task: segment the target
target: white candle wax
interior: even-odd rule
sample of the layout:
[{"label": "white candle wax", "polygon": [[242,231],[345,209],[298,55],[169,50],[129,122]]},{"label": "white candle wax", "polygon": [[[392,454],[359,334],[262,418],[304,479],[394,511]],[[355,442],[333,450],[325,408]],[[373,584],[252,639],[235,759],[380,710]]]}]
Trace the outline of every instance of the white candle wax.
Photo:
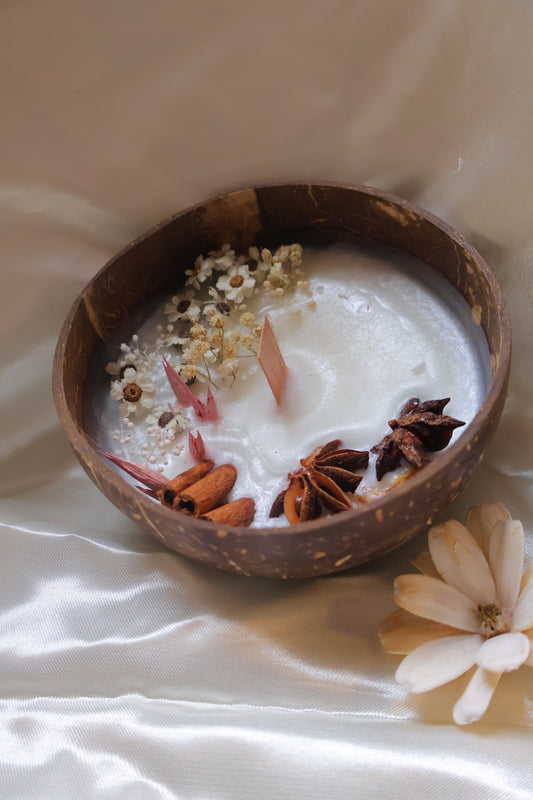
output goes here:
[{"label": "white candle wax", "polygon": [[[251,496],[256,502],[255,526],[285,525],[285,518],[269,519],[271,502],[286,484],[287,474],[298,468],[300,459],[332,439],[340,439],[344,447],[368,451],[389,432],[388,420],[396,417],[407,400],[414,396],[424,400],[451,397],[444,412],[468,423],[480,407],[490,379],[488,350],[482,330],[472,319],[470,308],[452,287],[424,264],[397,253],[332,249],[323,251],[304,251],[303,268],[309,281],[309,292],[275,298],[263,296],[248,302],[258,314],[267,312],[289,370],[289,378],[283,404],[277,405],[256,358],[242,358],[234,385],[214,392],[221,418],[215,422],[198,421],[191,413],[192,430],[200,430],[210,456],[218,464],[229,462],[237,466],[238,478],[231,497]],[[100,410],[103,445],[116,453],[117,449],[108,432],[116,426],[116,405],[108,399]],[[186,446],[181,456],[172,456],[164,470],[169,479],[193,463]],[[140,464],[144,460],[135,435],[119,454]],[[373,458],[357,492],[377,486]],[[161,372],[157,394],[174,398]],[[139,333],[146,340],[156,323],[151,318]],[[205,400],[205,385],[199,385],[195,392]],[[395,476],[392,472],[379,486],[387,486]]]}]

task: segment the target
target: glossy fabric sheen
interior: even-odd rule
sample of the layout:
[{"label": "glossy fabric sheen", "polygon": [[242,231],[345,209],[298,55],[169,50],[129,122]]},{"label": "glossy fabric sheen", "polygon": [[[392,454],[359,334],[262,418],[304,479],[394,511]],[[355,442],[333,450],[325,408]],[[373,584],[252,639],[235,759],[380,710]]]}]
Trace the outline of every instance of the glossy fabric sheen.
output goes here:
[{"label": "glossy fabric sheen", "polygon": [[2,379],[0,383],[0,797],[69,799],[272,798],[532,798],[533,670],[504,676],[483,722],[460,730],[450,720],[464,679],[425,695],[410,698],[393,680],[399,658],[382,652],[377,626],[393,608],[392,581],[426,545],[423,536],[380,561],[334,577],[286,583],[228,575],[175,555],[127,520],[97,490],[77,464],[57,421],[50,390],[51,362],[59,330],[75,295],[117,249],[167,215],[228,189],[274,180],[325,179],[372,185],[416,201],[459,229],[487,258],[506,295],[514,330],[514,361],[508,400],[494,441],[472,482],[448,514],[463,519],[469,505],[500,499],[525,526],[528,559],[533,556],[533,436],[531,339],[533,191],[531,168],[533,11],[530,2],[479,0],[257,3],[227,2],[8,0],[0,5],[0,186]]}]

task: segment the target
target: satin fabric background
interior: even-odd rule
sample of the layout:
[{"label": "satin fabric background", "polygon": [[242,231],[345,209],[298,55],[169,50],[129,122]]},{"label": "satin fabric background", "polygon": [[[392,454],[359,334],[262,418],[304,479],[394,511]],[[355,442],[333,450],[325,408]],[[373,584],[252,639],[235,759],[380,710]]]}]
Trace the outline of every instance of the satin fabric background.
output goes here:
[{"label": "satin fabric background", "polygon": [[528,558],[533,556],[531,315],[533,238],[532,122],[533,6],[517,0],[391,0],[270,2],[137,0],[4,0],[0,7],[0,183],[2,380],[0,384],[0,575],[0,797],[154,800],[173,798],[437,798],[532,798],[533,671],[527,668],[503,678],[484,721],[461,730],[451,723],[451,707],[461,691],[461,681],[424,696],[409,697],[392,679],[399,659],[381,651],[377,626],[393,608],[392,578],[411,569],[409,557],[425,548],[425,536],[376,563],[329,578],[283,583],[244,578],[212,570],[173,554],[123,517],[82,473],[59,426],[50,391],[51,362],[59,330],[76,294],[115,251],[160,219],[222,191],[272,180],[320,179],[362,183],[388,190],[421,204],[460,230],[487,258],[506,295],[514,329],[514,359],[508,401],[495,439],[472,483],[447,515],[463,519],[470,504],[501,499],[528,531]]}]

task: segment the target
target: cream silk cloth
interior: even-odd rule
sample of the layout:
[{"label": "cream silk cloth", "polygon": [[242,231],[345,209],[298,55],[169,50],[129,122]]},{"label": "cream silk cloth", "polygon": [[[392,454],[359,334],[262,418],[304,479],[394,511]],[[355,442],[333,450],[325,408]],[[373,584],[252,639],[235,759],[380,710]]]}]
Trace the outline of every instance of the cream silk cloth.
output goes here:
[{"label": "cream silk cloth", "polygon": [[0,180],[2,380],[0,384],[1,468],[0,697],[0,798],[127,800],[301,798],[517,798],[533,798],[533,671],[527,668],[503,678],[484,722],[459,730],[450,720],[461,682],[413,699],[393,681],[399,658],[383,653],[377,635],[378,624],[393,608],[391,582],[425,546],[424,535],[382,560],[334,577],[296,582],[248,579],[210,569],[172,553],[118,513],[82,472],[57,421],[50,390],[51,361],[60,327],[77,293],[115,251],[156,222],[185,207],[232,188],[274,180],[323,179],[365,184],[394,192],[429,209],[460,230],[485,256],[503,287],[514,327],[514,357],[509,396],[496,437],[469,487],[446,516],[463,519],[470,504],[500,499],[525,526],[529,559],[533,554],[533,435],[531,333],[533,233],[533,5],[527,0],[402,0],[229,2],[178,0],[4,0],[0,5]]}]

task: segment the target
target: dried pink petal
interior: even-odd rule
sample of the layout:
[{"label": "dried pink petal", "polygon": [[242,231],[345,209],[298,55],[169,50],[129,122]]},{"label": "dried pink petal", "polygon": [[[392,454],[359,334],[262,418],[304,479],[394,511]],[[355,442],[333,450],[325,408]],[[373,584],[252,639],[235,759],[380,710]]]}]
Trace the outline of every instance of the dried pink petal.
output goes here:
[{"label": "dried pink petal", "polygon": [[126,472],[132,477],[144,484],[150,489],[156,491],[164,487],[169,481],[159,473],[147,467],[143,467],[132,462],[128,461],[99,448],[100,453],[117,466]]},{"label": "dried pink petal", "polygon": [[210,386],[208,386],[207,393],[207,397],[205,407],[206,418],[213,421],[219,419],[219,413]]},{"label": "dried pink petal", "polygon": [[165,372],[170,384],[179,403],[185,407],[192,406],[196,414],[200,419],[207,420],[215,420],[219,418],[218,410],[212,393],[209,386],[207,393],[207,399],[205,403],[200,400],[189,388],[185,382],[174,368],[170,364],[166,358],[163,358]]},{"label": "dried pink petal", "polygon": [[138,486],[134,487],[148,496],[154,499],[158,499],[158,490],[147,488],[140,486]]},{"label": "dried pink petal", "polygon": [[198,416],[201,416],[202,407],[203,405],[200,401],[189,388],[185,382],[174,368],[173,368],[165,357],[163,361],[166,375],[177,399],[180,404],[185,407],[192,406]]},{"label": "dried pink petal", "polygon": [[197,461],[203,461],[206,457],[206,451],[205,444],[201,435],[198,430],[196,437],[190,431],[188,437],[189,451],[192,458]]}]

